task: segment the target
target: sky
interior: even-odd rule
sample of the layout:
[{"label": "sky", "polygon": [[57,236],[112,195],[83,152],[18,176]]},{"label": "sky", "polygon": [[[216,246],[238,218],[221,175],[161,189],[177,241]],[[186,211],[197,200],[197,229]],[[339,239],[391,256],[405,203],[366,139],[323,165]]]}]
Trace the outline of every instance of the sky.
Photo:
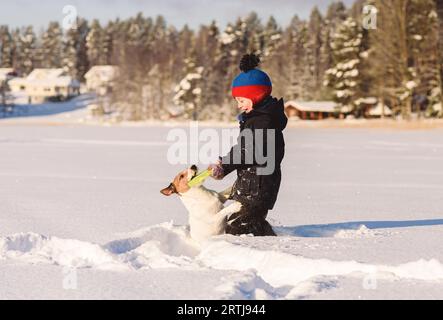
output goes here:
[{"label": "sky", "polygon": [[[79,16],[89,19],[98,18],[103,24],[118,17],[125,18],[132,16],[139,12],[143,12],[144,16],[154,16],[161,14],[165,17],[167,22],[179,28],[186,24],[195,29],[201,24],[209,24],[213,19],[217,21],[219,26],[224,26],[238,17],[243,16],[252,11],[256,11],[261,19],[265,20],[272,14],[281,25],[287,25],[295,14],[303,18],[308,17],[313,6],[317,5],[323,12],[328,5],[334,1],[330,0],[38,0],[0,0],[0,25],[5,24],[11,27],[17,27],[31,25],[39,29],[47,25],[51,21],[57,21],[61,23],[68,13],[63,13],[63,7],[70,5],[75,7]],[[342,0],[348,5],[352,4],[354,0]]]}]

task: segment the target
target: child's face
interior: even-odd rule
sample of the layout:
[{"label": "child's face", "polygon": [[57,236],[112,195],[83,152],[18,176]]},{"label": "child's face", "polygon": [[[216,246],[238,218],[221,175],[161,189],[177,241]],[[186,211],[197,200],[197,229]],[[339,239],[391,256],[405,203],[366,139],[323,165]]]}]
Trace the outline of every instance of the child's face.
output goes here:
[{"label": "child's face", "polygon": [[241,97],[237,97],[235,98],[238,104],[238,108],[242,111],[246,113],[248,113],[252,111],[253,109],[253,104],[252,100],[245,98]]}]

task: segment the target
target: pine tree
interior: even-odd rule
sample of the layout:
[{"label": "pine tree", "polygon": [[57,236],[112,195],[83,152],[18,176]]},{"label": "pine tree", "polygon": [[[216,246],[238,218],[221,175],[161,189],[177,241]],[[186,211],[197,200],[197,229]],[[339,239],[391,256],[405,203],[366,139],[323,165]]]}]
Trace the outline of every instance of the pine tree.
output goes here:
[{"label": "pine tree", "polygon": [[98,20],[94,19],[91,24],[91,26],[86,38],[86,42],[87,52],[88,59],[91,66],[100,65],[104,65],[106,60],[105,53],[103,49],[104,45],[104,32]]},{"label": "pine tree", "polygon": [[201,99],[202,90],[201,87],[201,82],[203,70],[203,67],[199,66],[197,68],[195,61],[195,54],[185,60],[185,76],[175,88],[175,95],[173,99],[175,103],[179,106],[183,107],[185,114],[186,119],[193,119],[194,121],[199,119],[199,110]]},{"label": "pine tree", "polygon": [[332,40],[331,45],[333,52],[334,67],[326,71],[327,78],[325,84],[334,90],[334,99],[339,105],[343,109],[354,111],[356,107],[355,103],[357,99],[361,97],[360,86],[361,88],[361,73],[360,68],[362,57],[361,58],[362,48],[362,40],[363,36],[360,27],[354,19],[348,17],[338,29]]},{"label": "pine tree", "polygon": [[[177,48],[175,63],[175,67],[179,70],[184,70],[185,66],[184,62],[190,55],[192,50],[195,46],[194,32],[189,27],[186,23],[178,33]],[[173,80],[180,80],[177,78]]]},{"label": "pine tree", "polygon": [[33,52],[33,69],[38,68],[42,68],[45,60],[46,58],[44,52],[44,48],[42,44],[42,40],[44,36],[45,31],[42,27],[36,36],[35,47],[35,48]]},{"label": "pine tree", "polygon": [[214,119],[223,120],[223,108],[221,108],[220,103],[225,98],[222,91],[219,86],[223,77],[223,73],[219,70],[214,62],[214,58],[217,53],[220,31],[215,21],[212,21],[209,26],[201,26],[201,27],[197,36],[195,47],[201,49],[196,51],[198,65],[200,65],[204,68],[202,76],[201,89],[202,87],[201,108],[199,114],[199,119],[201,120]]},{"label": "pine tree", "polygon": [[319,89],[323,82],[324,72],[323,74],[324,64],[322,50],[324,35],[324,23],[323,18],[318,8],[314,7],[311,14],[308,26],[308,41],[306,45],[306,66],[309,76],[307,86],[307,99],[322,99],[319,95]]},{"label": "pine tree", "polygon": [[19,28],[17,28],[11,31],[12,45],[12,66],[15,70],[19,72],[20,60],[20,48],[19,50],[20,36],[21,34]]},{"label": "pine tree", "polygon": [[114,47],[115,27],[115,23],[111,20],[104,29],[104,36],[102,46],[103,50],[103,54],[104,64],[108,65],[112,65],[115,64],[113,60]]},{"label": "pine tree", "polygon": [[262,58],[262,68],[266,69],[273,81],[273,94],[277,96],[284,96],[287,84],[287,69],[288,65],[287,61],[287,52],[284,51],[284,40],[282,28],[278,24],[274,17],[271,16],[265,26],[263,32],[263,53],[260,57]]},{"label": "pine tree", "polygon": [[370,60],[373,73],[374,84],[371,90],[380,97],[381,101],[389,104],[399,114],[406,118],[410,118],[415,101],[415,110],[420,111],[418,104],[422,100],[427,99],[431,101],[440,96],[440,90],[433,90],[438,87],[439,77],[437,70],[438,59],[437,38],[437,18],[434,1],[422,0],[389,0],[385,1],[377,0],[372,3],[379,9],[377,30],[370,30],[372,56]]},{"label": "pine tree", "polygon": [[36,36],[32,26],[27,26],[23,31],[20,37],[19,48],[19,69],[23,75],[27,75],[34,69],[35,57],[34,58],[36,47]]},{"label": "pine tree", "polygon": [[89,69],[89,63],[87,55],[86,37],[87,37],[89,30],[87,21],[84,19],[79,19],[77,25],[77,29],[69,29],[65,37],[65,40],[63,44],[63,53],[62,65],[65,70],[75,79],[82,80],[84,75]]},{"label": "pine tree", "polygon": [[409,57],[410,63],[409,69],[413,76],[412,80],[415,84],[413,95],[414,101],[414,109],[420,117],[427,100],[431,108],[440,101],[439,89],[440,85],[438,43],[438,22],[434,0],[421,0],[419,1],[411,1],[409,5],[408,34]]},{"label": "pine tree", "polygon": [[0,26],[0,67],[5,68],[9,68],[13,66],[13,55],[14,45],[12,35],[11,35],[7,26]]},{"label": "pine tree", "polygon": [[380,101],[386,103],[393,108],[395,113],[400,113],[405,118],[409,118],[411,113],[412,107],[413,76],[410,69],[410,55],[408,43],[408,31],[409,5],[411,0],[375,0],[373,3],[378,10],[378,18],[377,29],[370,32],[373,56],[371,58],[371,67],[375,81],[373,91],[378,96]]},{"label": "pine tree", "polygon": [[77,72],[76,68],[77,64],[77,53],[78,41],[79,41],[76,29],[69,29],[66,34],[63,44],[62,66],[69,75],[75,78],[77,77]]},{"label": "pine tree", "polygon": [[279,48],[281,44],[282,36],[282,32],[275,19],[272,15],[268,21],[263,31],[263,53],[261,56],[263,57],[263,61],[266,61],[267,58],[271,59],[272,57]]},{"label": "pine tree", "polygon": [[244,20],[246,28],[244,31],[245,33],[245,37],[247,40],[248,44],[247,48],[247,52],[252,52],[260,55],[263,57],[264,53],[265,39],[265,35],[261,21],[258,16],[254,11],[248,14]]},{"label": "pine tree", "polygon": [[288,52],[287,62],[288,66],[286,73],[287,73],[288,85],[286,92],[287,98],[292,100],[306,100],[307,96],[306,83],[307,85],[308,70],[306,67],[306,49],[308,38],[307,22],[300,20],[298,16],[294,16],[292,19],[290,24],[286,31],[285,40],[286,46],[285,51]]},{"label": "pine tree", "polygon": [[78,59],[77,60],[77,79],[82,80],[85,74],[89,69],[89,62],[87,54],[86,38],[88,34],[89,30],[88,22],[84,19],[81,19],[78,26],[79,44],[77,55]]},{"label": "pine tree", "polygon": [[46,31],[43,35],[41,41],[41,52],[43,56],[41,60],[41,66],[45,68],[57,68],[61,67],[62,63],[62,38],[63,34],[58,22],[51,22],[48,27]]},{"label": "pine tree", "polygon": [[226,109],[228,116],[226,117],[230,118],[233,114],[230,107],[228,95],[230,87],[229,81],[232,81],[232,77],[234,76],[235,69],[232,68],[236,60],[236,51],[235,51],[237,35],[235,33],[234,26],[229,22],[224,30],[220,35],[218,47],[216,52],[214,64],[215,64],[215,69],[220,73],[219,86],[219,90],[223,93],[222,100],[218,102],[220,103],[223,109]]},{"label": "pine tree", "polygon": [[331,46],[333,39],[338,27],[346,20],[348,16],[346,6],[340,1],[334,2],[329,5],[325,18],[324,25],[324,37],[322,45],[322,63],[325,65],[321,67],[327,69],[331,68],[334,62],[333,59],[333,54]]},{"label": "pine tree", "polygon": [[224,100],[220,102],[226,111],[227,118],[231,118],[236,115],[237,111],[231,106],[231,98],[229,94],[232,80],[239,72],[238,65],[241,54],[246,53],[248,46],[247,25],[244,19],[238,18],[235,24],[229,23],[225,29],[221,34],[219,38],[219,44],[215,60],[216,68],[222,72],[222,75],[220,79],[220,89],[223,93]]}]

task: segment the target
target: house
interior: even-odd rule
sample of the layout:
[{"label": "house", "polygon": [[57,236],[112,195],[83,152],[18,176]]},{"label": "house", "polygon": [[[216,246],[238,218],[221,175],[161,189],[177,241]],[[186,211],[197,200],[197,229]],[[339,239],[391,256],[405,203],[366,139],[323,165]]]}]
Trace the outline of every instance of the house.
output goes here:
[{"label": "house", "polygon": [[289,101],[285,103],[285,111],[288,117],[289,118],[294,117],[305,120],[321,120],[327,118],[333,117],[337,117],[340,113],[340,112],[335,102],[329,101],[313,101],[307,102]]},{"label": "house", "polygon": [[34,69],[26,78],[15,78],[9,81],[9,86],[13,94],[21,95],[25,94],[28,98],[29,103],[41,103],[51,98],[55,99],[64,100],[79,94],[80,82],[65,74],[64,70],[60,68],[56,69],[49,68],[45,69]]},{"label": "house", "polygon": [[116,66],[106,65],[101,65],[99,66],[94,66],[85,74],[86,84],[87,90],[90,92],[94,92],[100,95],[104,95],[112,90],[114,80],[117,75],[118,69]]}]

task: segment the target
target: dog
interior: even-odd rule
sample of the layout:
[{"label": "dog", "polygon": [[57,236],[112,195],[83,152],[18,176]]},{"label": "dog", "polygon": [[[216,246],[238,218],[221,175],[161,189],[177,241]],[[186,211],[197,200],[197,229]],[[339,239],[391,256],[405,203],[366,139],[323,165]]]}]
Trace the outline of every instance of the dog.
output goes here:
[{"label": "dog", "polygon": [[213,236],[221,235],[226,232],[228,216],[241,211],[242,203],[235,201],[227,207],[224,206],[232,190],[232,186],[229,188],[219,193],[215,191],[207,189],[201,184],[191,188],[187,183],[196,176],[198,171],[197,166],[194,165],[189,168],[184,170],[177,175],[169,186],[160,191],[163,195],[168,196],[175,194],[179,195],[182,202],[189,213],[189,218],[190,234],[192,238],[200,242],[208,239]]}]

